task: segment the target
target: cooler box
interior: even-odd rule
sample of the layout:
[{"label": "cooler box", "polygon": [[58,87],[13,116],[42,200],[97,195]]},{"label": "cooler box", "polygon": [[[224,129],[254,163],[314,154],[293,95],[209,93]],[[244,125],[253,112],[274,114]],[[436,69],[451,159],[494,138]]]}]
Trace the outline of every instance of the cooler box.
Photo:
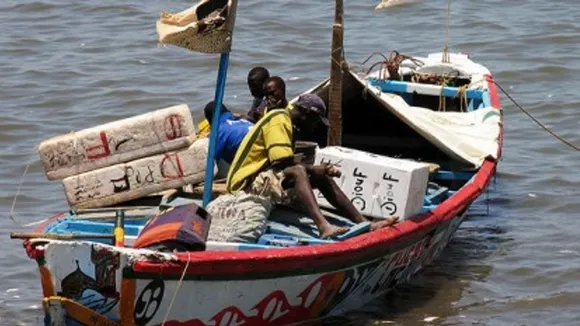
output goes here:
[{"label": "cooler box", "polygon": [[185,185],[199,183],[204,181],[209,138],[196,140],[188,149],[182,151],[165,153],[111,166],[65,178],[63,183],[67,200],[71,208],[94,208],[108,206],[131,200],[166,190],[181,187]]},{"label": "cooler box", "polygon": [[[359,211],[364,215],[379,218],[398,216],[402,219],[418,214],[421,210],[428,183],[429,173],[429,165],[423,163],[377,155],[344,147],[334,146],[316,150],[315,164],[329,163],[334,164],[343,175],[339,178],[335,178],[336,182]],[[333,208],[318,190],[314,190],[319,206]]]},{"label": "cooler box", "polygon": [[160,153],[187,148],[196,139],[193,121],[188,105],[183,104],[148,113],[55,137],[42,142],[39,146],[38,151],[46,174],[49,180],[62,179],[74,175]]}]

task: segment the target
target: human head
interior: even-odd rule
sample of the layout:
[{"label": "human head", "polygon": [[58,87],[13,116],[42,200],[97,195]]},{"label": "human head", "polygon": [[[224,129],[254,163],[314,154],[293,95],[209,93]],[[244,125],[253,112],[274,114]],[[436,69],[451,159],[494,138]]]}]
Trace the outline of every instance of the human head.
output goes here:
[{"label": "human head", "polygon": [[260,66],[258,66],[251,69],[248,74],[247,80],[248,86],[252,95],[257,98],[261,98],[264,96],[263,89],[263,85],[266,80],[270,77],[269,71],[265,68]]},{"label": "human head", "polygon": [[[204,109],[204,113],[205,117],[208,121],[211,126],[215,105],[214,101],[210,101],[212,102],[207,103]],[[228,111],[229,111],[226,106],[222,104],[221,109],[222,107],[221,113]]]},{"label": "human head", "polygon": [[300,127],[301,129],[305,129],[312,132],[320,122],[321,123],[328,127],[329,126],[329,122],[326,116],[327,109],[325,103],[318,95],[312,94],[302,94],[298,99],[291,113],[293,123]]},{"label": "human head", "polygon": [[281,77],[274,76],[267,79],[266,80],[263,85],[263,92],[266,99],[266,104],[269,109],[279,108],[283,108],[287,106],[285,83]]}]

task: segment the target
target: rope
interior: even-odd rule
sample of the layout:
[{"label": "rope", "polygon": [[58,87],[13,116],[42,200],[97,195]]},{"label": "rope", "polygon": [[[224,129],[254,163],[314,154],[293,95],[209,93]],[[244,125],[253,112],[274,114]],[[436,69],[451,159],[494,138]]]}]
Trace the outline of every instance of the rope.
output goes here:
[{"label": "rope", "polygon": [[450,29],[450,18],[451,0],[448,0],[447,16],[446,29],[446,34],[445,43],[442,56],[442,62],[445,63],[449,63],[450,61],[449,49]]},{"label": "rope", "polygon": [[563,143],[576,150],[576,151],[580,151],[579,147],[573,144],[557,134],[545,126],[538,120],[534,117],[525,109],[514,99],[512,97],[500,84],[495,81],[492,81],[510,100],[517,107],[533,121],[539,126],[554,137],[559,140]]},{"label": "rope", "polygon": [[448,76],[444,76],[441,83],[441,89],[439,99],[439,104],[438,111],[442,111],[445,112],[446,110],[446,98],[444,95],[444,90],[446,86],[447,86],[449,81],[447,77]]},{"label": "rope", "polygon": [[29,162],[26,166],[20,181],[15,195],[13,201],[11,208],[9,217],[14,223],[19,225],[14,216],[14,210],[16,205],[17,199],[19,195],[24,179],[27,173],[30,166],[30,164]]},{"label": "rope", "polygon": [[441,89],[439,98],[439,102],[438,111],[442,111],[445,112],[446,110],[446,98],[444,95],[444,89],[446,85],[446,82],[444,81],[441,86]]},{"label": "rope", "polygon": [[188,256],[187,262],[184,268],[178,283],[167,311],[164,317],[163,321],[161,325],[164,326],[168,318],[173,305],[180,288],[183,283],[183,280],[187,270],[190,263],[190,253],[189,251],[187,252]]},{"label": "rope", "polygon": [[460,104],[460,112],[467,112],[469,104],[468,105],[467,92],[467,85],[466,85],[459,87],[457,93],[455,97],[459,98]]}]

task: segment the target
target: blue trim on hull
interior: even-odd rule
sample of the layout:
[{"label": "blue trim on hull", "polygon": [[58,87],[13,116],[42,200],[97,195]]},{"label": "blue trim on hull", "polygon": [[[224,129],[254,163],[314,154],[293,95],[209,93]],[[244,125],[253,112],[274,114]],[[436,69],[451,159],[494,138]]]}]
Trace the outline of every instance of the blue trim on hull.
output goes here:
[{"label": "blue trim on hull", "polygon": [[[417,85],[423,86],[423,84],[418,84],[400,81],[388,80],[380,80],[369,78],[369,83],[373,86],[379,87],[383,92],[395,93],[399,93],[403,94],[412,92],[409,88],[412,84],[414,87],[418,87]],[[485,91],[472,89],[467,89],[466,94],[468,99],[482,100],[484,96]],[[459,90],[459,87],[443,87],[443,96],[452,98],[456,97]],[[438,88],[440,93],[441,86],[436,86],[424,84],[425,89],[432,88]]]}]

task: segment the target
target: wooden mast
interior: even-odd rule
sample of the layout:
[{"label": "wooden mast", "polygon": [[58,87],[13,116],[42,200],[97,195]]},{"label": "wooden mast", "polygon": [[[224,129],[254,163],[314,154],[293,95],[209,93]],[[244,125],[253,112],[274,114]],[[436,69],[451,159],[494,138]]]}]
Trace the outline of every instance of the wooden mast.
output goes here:
[{"label": "wooden mast", "polygon": [[343,0],[335,0],[335,17],[333,26],[332,43],[330,74],[329,105],[329,111],[328,116],[330,124],[328,132],[328,145],[331,146],[341,145],[342,141],[342,99],[343,49]]}]

